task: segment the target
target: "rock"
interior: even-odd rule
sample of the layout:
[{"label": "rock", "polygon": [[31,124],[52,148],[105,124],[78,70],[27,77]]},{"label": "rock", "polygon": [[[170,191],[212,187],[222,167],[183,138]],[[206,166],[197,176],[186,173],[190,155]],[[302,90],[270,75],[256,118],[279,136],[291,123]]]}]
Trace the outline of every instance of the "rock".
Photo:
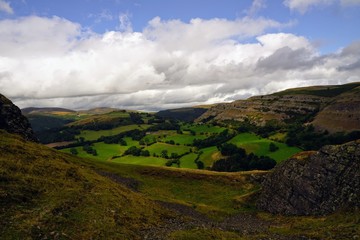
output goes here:
[{"label": "rock", "polygon": [[196,119],[196,122],[207,122],[211,121],[220,122],[231,120],[240,121],[238,122],[248,121],[253,124],[259,126],[263,126],[268,121],[275,121],[281,123],[294,122],[292,121],[302,119],[303,123],[310,123],[318,130],[325,130],[331,133],[338,132],[345,132],[360,131],[360,83],[352,83],[343,85],[307,87],[287,90],[268,95],[259,96],[255,96],[245,100],[239,100],[229,103],[224,103],[216,104],[209,108],[206,112]]},{"label": "rock", "polygon": [[25,139],[31,141],[37,142],[38,141],[34,134],[34,133],[29,122],[27,118],[22,115],[21,110],[8,99],[2,95],[0,93],[0,129],[4,129],[6,131],[10,133],[14,133],[20,135]]},{"label": "rock", "polygon": [[262,210],[277,214],[296,215],[323,215],[328,214],[340,209],[348,209],[360,207],[360,140],[340,145],[322,147],[318,152],[304,152],[299,154],[277,166],[266,178],[262,185],[262,190],[256,205]]}]

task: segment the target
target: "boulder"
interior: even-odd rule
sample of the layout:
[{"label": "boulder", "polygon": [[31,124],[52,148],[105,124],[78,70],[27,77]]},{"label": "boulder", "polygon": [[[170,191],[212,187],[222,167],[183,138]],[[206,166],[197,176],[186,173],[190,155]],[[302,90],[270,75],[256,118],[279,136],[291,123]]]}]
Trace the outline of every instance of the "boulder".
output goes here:
[{"label": "boulder", "polygon": [[360,140],[358,140],[341,145],[325,146],[317,152],[303,152],[280,164],[268,175],[262,184],[262,190],[257,203],[258,208],[271,213],[290,215],[326,215],[341,209],[360,207]]},{"label": "boulder", "polygon": [[4,129],[6,131],[10,133],[14,133],[20,135],[25,139],[31,141],[37,142],[38,141],[34,134],[34,133],[28,120],[25,116],[22,115],[21,110],[8,99],[2,95],[0,93],[0,129]]}]

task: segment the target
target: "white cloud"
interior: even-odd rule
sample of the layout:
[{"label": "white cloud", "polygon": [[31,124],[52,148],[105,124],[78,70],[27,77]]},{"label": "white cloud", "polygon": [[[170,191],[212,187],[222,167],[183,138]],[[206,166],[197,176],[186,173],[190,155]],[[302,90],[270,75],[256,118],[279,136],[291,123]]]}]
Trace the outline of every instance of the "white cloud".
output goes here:
[{"label": "white cloud", "polygon": [[0,0],[0,13],[1,11],[9,14],[13,14],[14,12],[10,5],[11,4],[3,0]]},{"label": "white cloud", "polygon": [[303,14],[309,10],[312,7],[323,5],[329,5],[335,2],[337,0],[285,0],[284,3],[284,5],[288,7],[292,10],[298,11],[299,12]]},{"label": "white cloud", "polygon": [[325,6],[335,4],[339,6],[346,7],[360,5],[360,0],[286,0],[282,3],[293,11],[297,11],[303,14],[310,10],[312,8],[321,6]]},{"label": "white cloud", "polygon": [[266,8],[266,1],[264,0],[253,0],[251,7],[247,10],[244,12],[250,16],[253,16],[257,14],[255,13],[258,13],[261,9]]},{"label": "white cloud", "polygon": [[194,19],[187,23],[177,20],[163,21],[159,18],[154,18],[143,32],[123,31],[112,31],[100,34],[83,31],[80,25],[58,17],[43,18],[33,16],[14,20],[0,20],[0,85],[1,93],[9,97],[22,107],[31,106],[60,106],[79,109],[102,106],[152,110],[232,100],[257,94],[263,94],[290,87],[316,84],[360,81],[360,54],[355,54],[360,43],[354,43],[335,54],[321,56],[307,38],[287,33],[266,34],[271,29],[279,29],[289,25],[262,18],[255,19],[247,17],[233,21],[221,19]]},{"label": "white cloud", "polygon": [[132,30],[132,25],[130,20],[131,16],[131,14],[127,13],[121,13],[119,16],[119,21],[120,25],[119,26],[119,30],[122,31],[131,32]]}]

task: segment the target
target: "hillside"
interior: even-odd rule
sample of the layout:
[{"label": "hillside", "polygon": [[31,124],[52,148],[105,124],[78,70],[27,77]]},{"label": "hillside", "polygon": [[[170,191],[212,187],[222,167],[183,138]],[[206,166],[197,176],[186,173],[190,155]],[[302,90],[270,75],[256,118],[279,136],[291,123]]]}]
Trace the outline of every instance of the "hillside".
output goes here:
[{"label": "hillside", "polygon": [[346,213],[339,212],[325,217],[288,217],[263,213],[254,208],[256,193],[259,188],[257,183],[265,172],[231,173],[217,173],[189,170],[168,169],[95,162],[64,154],[35,143],[25,142],[19,137],[0,131],[0,203],[0,234],[3,239],[172,239],[307,239],[348,239],[360,233],[358,222],[358,212]]},{"label": "hillside", "polygon": [[[319,217],[292,217],[269,214],[256,209],[255,203],[261,189],[260,184],[269,172],[263,171],[251,171],[228,173],[199,170],[186,170],[177,168],[153,167],[121,164],[114,161],[101,161],[85,158],[80,158],[54,150],[39,144],[27,141],[19,135],[10,134],[0,129],[0,239],[177,239],[335,239],[353,239],[360,234],[358,209],[349,213],[346,209],[341,209],[330,215]],[[211,139],[226,136],[223,127],[187,124],[182,126],[184,131],[208,133]],[[253,134],[243,133],[231,138],[230,143],[245,144],[268,145],[269,140],[260,138]],[[162,122],[159,126],[153,125],[153,130],[158,131],[157,127],[167,125],[171,122]],[[139,115],[135,114],[132,120],[139,120]],[[200,141],[199,144],[206,145],[210,141]],[[181,149],[180,145],[170,145],[176,149]],[[211,156],[207,153],[204,148],[203,156]],[[20,118],[22,114],[18,113],[13,117]],[[154,151],[162,150],[154,147]],[[184,141],[190,136],[185,135]]]},{"label": "hillside", "polygon": [[182,121],[188,122],[192,122],[193,121],[199,117],[204,113],[208,110],[207,109],[199,106],[199,107],[188,108],[170,109],[157,112],[156,115],[160,116],[160,117],[176,119]]},{"label": "hillside", "polygon": [[92,238],[137,238],[141,229],[156,226],[162,222],[161,217],[170,216],[168,212],[162,209],[156,204],[122,185],[102,176],[78,159],[37,144],[25,142],[22,138],[0,131],[0,166],[1,185],[0,235],[5,239],[75,238],[79,239]]},{"label": "hillside", "polygon": [[242,121],[247,120],[257,125],[264,125],[266,121],[273,120],[288,123],[296,121],[310,122],[318,129],[334,132],[342,131],[347,132],[360,130],[360,83],[349,83],[351,84],[328,86],[321,86],[291,89],[268,95],[252,97],[246,100],[238,100],[231,103],[223,103],[215,105],[196,120],[197,122],[220,121],[225,121],[229,120]]},{"label": "hillside", "polygon": [[36,107],[28,107],[30,108],[25,108],[21,109],[22,114],[26,115],[29,114],[47,113],[55,113],[53,114],[60,113],[71,113],[75,112],[74,110],[66,109],[65,108],[49,107],[40,108]]}]

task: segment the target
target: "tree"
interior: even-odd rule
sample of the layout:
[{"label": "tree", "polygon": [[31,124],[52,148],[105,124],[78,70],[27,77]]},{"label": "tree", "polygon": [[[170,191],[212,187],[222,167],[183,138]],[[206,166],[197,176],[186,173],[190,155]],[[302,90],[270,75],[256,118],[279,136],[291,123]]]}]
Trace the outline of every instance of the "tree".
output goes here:
[{"label": "tree", "polygon": [[167,160],[168,156],[168,151],[166,150],[162,150],[161,152],[161,156],[162,158],[166,158]]},{"label": "tree", "polygon": [[140,154],[142,156],[146,157],[150,156],[150,152],[147,150],[142,150]]},{"label": "tree", "polygon": [[274,152],[278,150],[280,148],[277,146],[272,142],[269,144],[269,150],[270,152]]},{"label": "tree", "polygon": [[196,161],[197,168],[200,169],[204,169],[204,163],[202,161],[198,160],[199,161]]},{"label": "tree", "polygon": [[77,149],[73,148],[71,148],[70,151],[70,153],[74,155],[78,155],[78,153]]}]

